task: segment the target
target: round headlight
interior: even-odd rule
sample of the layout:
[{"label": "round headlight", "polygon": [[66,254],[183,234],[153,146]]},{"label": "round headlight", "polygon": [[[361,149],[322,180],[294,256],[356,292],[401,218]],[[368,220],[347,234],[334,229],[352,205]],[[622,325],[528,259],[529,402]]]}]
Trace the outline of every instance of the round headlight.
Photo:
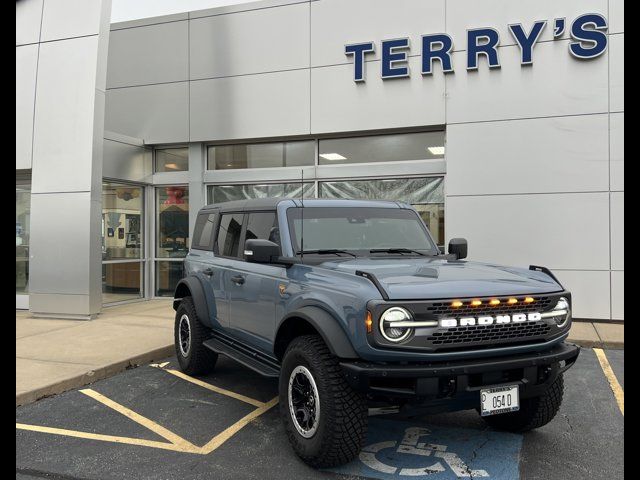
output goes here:
[{"label": "round headlight", "polygon": [[568,322],[571,318],[571,310],[569,301],[565,297],[561,297],[552,311],[560,313],[554,317],[557,325],[560,328],[564,327]]},{"label": "round headlight", "polygon": [[403,326],[393,325],[402,322],[411,322],[412,320],[411,314],[405,309],[401,307],[391,307],[382,314],[380,320],[380,331],[383,337],[388,341],[396,343],[405,340],[412,332],[414,328],[402,325]]}]

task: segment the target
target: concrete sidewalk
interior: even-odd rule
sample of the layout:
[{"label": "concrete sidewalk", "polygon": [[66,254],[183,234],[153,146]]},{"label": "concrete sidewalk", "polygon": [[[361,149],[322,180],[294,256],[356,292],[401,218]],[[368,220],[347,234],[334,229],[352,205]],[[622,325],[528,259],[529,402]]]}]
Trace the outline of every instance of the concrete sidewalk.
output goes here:
[{"label": "concrete sidewalk", "polygon": [[[16,406],[24,404],[105,378],[133,366],[161,359],[173,354],[173,332],[174,312],[171,306],[172,299],[162,299],[105,308],[96,320],[88,321],[33,318],[26,312],[16,311]],[[568,340],[585,347],[624,348],[624,325],[583,322],[574,322]]]},{"label": "concrete sidewalk", "polygon": [[165,358],[173,353],[173,333],[174,313],[171,299],[163,299],[104,308],[98,318],[92,321],[33,318],[25,311],[16,311],[16,406],[24,404],[108,377],[131,366]]}]

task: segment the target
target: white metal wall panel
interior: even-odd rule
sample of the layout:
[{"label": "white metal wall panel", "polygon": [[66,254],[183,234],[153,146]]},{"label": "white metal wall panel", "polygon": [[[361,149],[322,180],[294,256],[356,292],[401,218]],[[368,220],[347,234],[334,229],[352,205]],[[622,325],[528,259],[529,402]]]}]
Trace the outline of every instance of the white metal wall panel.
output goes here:
[{"label": "white metal wall panel", "polygon": [[35,114],[33,154],[33,168],[39,170],[33,177],[32,191],[36,193],[46,192],[85,191],[91,190],[91,175],[93,151],[94,116],[96,96],[96,70],[98,51],[98,36],[93,36],[45,43],[40,45]]},{"label": "white metal wall panel", "polygon": [[520,49],[516,46],[499,48],[499,57],[502,67],[490,70],[482,57],[478,72],[466,72],[466,52],[453,53],[454,74],[446,76],[447,100],[447,122],[452,123],[509,119],[608,112],[607,92],[608,86],[607,53],[591,61],[578,61],[572,58],[568,50],[569,41],[541,43],[534,49],[533,65],[523,67],[520,63]]},{"label": "white metal wall panel", "polygon": [[624,192],[611,192],[611,270],[624,270]]},{"label": "white metal wall panel", "polygon": [[610,112],[616,112],[624,111],[624,33],[610,36],[609,52],[610,58]]},{"label": "white metal wall panel", "polygon": [[560,271],[554,270],[554,273],[558,278],[565,288],[572,292],[572,316],[575,318],[594,319],[610,319],[610,273],[606,271]]},{"label": "white metal wall panel", "polygon": [[448,196],[446,200],[446,238],[465,237],[469,240],[469,258],[473,260],[488,261],[510,265],[525,266],[532,264],[543,265],[553,269],[583,270],[609,270],[609,193],[581,193],[576,194],[500,195],[454,197]]},{"label": "white metal wall panel", "polygon": [[16,2],[16,45],[24,45],[39,42],[42,17],[43,3],[44,0],[22,0]]},{"label": "white metal wall panel", "polygon": [[31,168],[32,162],[32,144],[36,75],[37,69],[38,47],[37,43],[18,47],[16,47],[16,169],[27,169]]},{"label": "white metal wall panel", "polygon": [[200,79],[305,68],[309,67],[309,3],[286,6],[190,20],[190,79]]},{"label": "white metal wall panel", "polygon": [[[419,55],[421,50],[420,37],[424,34],[445,32],[445,0],[396,0],[392,1],[384,0],[323,0],[311,3],[311,58],[312,66],[324,66],[353,62],[344,53],[345,44],[375,41],[379,52],[380,40],[409,37],[412,48],[411,55]],[[370,58],[379,58],[378,53]]]},{"label": "white metal wall panel", "polygon": [[443,125],[445,121],[444,77],[442,73],[427,77],[420,75],[420,62],[418,58],[410,58],[409,67],[414,74],[409,78],[386,80],[380,79],[380,62],[367,62],[367,82],[358,84],[353,81],[353,64],[317,68],[311,69],[311,123],[312,133],[351,131],[401,127],[432,125]]},{"label": "white metal wall panel", "polygon": [[102,9],[106,4],[101,0],[45,0],[42,21],[42,32],[41,41],[49,41],[89,35],[94,35],[99,32]]},{"label": "white metal wall panel", "polygon": [[107,76],[107,88],[171,82],[188,80],[188,21],[180,21],[148,26],[111,31],[110,36]]},{"label": "white metal wall panel", "polygon": [[103,150],[103,177],[120,179],[141,182],[151,182],[151,150],[141,147],[107,139],[104,139]]},{"label": "white metal wall panel", "polygon": [[609,33],[619,33],[624,32],[624,0],[609,0]]},{"label": "white metal wall panel", "polygon": [[188,82],[142,86],[127,88],[111,89],[107,91],[107,104],[105,122],[105,129],[133,137],[143,139],[147,144],[182,142],[188,141]]},{"label": "white metal wall panel", "polygon": [[447,130],[447,194],[452,195],[602,191],[608,190],[608,114],[595,115],[533,119],[504,122],[487,122],[450,125]]},{"label": "white metal wall panel", "polygon": [[624,190],[624,113],[612,113],[610,116],[610,163],[611,161],[610,180],[611,190],[616,191]]},{"label": "white metal wall panel", "polygon": [[516,1],[504,0],[447,0],[446,20],[447,20],[446,32],[453,36],[456,50],[466,50],[466,29],[485,27],[491,27],[497,29],[500,35],[501,45],[515,45],[516,43],[508,28],[508,24],[521,23],[527,33],[535,21],[544,20],[549,21],[541,34],[540,41],[553,40],[553,20],[558,17],[566,17],[567,29],[562,38],[569,38],[569,28],[572,21],[580,15],[587,13],[598,13],[607,16],[607,0],[564,0],[560,3],[556,0],[520,0]]},{"label": "white metal wall panel", "polygon": [[615,271],[611,273],[611,301],[612,319],[617,320],[624,320],[624,271]]},{"label": "white metal wall panel", "polygon": [[304,70],[196,81],[191,82],[190,115],[191,141],[200,141],[309,134],[309,70]]}]

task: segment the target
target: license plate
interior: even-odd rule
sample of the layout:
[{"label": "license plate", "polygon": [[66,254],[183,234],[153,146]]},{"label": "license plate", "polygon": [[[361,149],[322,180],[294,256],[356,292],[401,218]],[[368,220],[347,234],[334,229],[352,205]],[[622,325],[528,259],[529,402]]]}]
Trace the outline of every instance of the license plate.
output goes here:
[{"label": "license plate", "polygon": [[519,410],[519,390],[517,385],[513,386],[508,386],[483,389],[480,392],[481,408],[481,416],[487,416],[516,411]]}]

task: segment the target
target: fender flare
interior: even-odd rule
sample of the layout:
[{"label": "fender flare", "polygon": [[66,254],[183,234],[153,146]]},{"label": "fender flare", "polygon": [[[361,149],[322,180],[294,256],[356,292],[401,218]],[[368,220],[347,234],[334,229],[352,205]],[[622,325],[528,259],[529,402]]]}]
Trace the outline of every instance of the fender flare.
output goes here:
[{"label": "fender flare", "polygon": [[200,280],[193,276],[189,276],[180,280],[176,286],[173,303],[174,310],[177,310],[182,299],[185,295],[181,294],[186,287],[190,293],[199,319],[207,325],[209,322],[209,310],[203,286]]},{"label": "fender flare", "polygon": [[280,328],[289,318],[298,317],[303,319],[309,323],[319,332],[332,354],[340,358],[359,358],[343,328],[333,315],[321,308],[316,306],[306,306],[289,313],[281,320],[278,330],[279,334]]}]

